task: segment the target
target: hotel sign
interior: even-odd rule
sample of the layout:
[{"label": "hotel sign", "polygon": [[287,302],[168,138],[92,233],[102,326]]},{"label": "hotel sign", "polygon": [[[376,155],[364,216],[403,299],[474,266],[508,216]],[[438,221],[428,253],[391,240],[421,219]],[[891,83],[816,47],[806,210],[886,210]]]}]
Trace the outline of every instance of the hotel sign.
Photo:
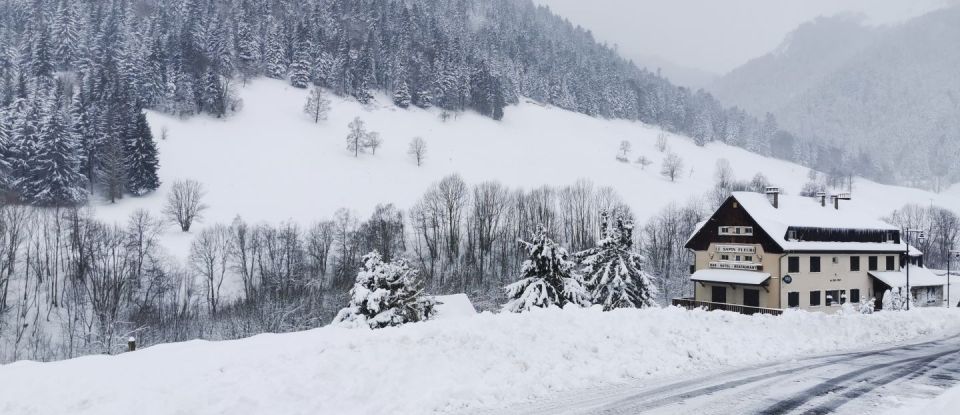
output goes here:
[{"label": "hotel sign", "polygon": [[709,267],[713,269],[745,270],[750,271],[758,271],[762,269],[762,265],[757,263],[741,262],[729,261],[714,261],[709,263]]},{"label": "hotel sign", "polygon": [[719,253],[749,254],[756,254],[756,247],[751,245],[716,245],[716,252]]}]

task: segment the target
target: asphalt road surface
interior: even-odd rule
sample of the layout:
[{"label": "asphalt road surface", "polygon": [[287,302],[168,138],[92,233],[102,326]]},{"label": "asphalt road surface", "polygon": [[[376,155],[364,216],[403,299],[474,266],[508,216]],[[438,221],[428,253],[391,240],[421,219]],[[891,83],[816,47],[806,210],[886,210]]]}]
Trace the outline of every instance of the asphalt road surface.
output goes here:
[{"label": "asphalt road surface", "polygon": [[882,414],[902,399],[932,397],[960,381],[960,335],[934,341],[872,350],[822,356],[719,373],[712,373],[705,377],[664,383],[593,389],[551,397],[538,402],[485,412],[491,414],[589,414],[593,415],[662,414],[695,414],[699,415],[722,414]]}]

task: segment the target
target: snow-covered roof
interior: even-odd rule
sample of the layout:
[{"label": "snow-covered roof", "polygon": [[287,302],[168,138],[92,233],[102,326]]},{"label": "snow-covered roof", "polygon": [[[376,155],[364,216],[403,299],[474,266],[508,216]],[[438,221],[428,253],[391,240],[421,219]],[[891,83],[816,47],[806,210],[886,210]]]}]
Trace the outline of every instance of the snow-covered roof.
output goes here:
[{"label": "snow-covered roof", "polygon": [[806,197],[779,195],[778,208],[774,208],[766,195],[752,192],[733,192],[732,195],[768,235],[784,249],[789,251],[820,250],[834,250],[869,251],[889,252],[906,251],[906,245],[902,243],[840,242],[806,241],[786,240],[788,227],[851,230],[866,230],[897,231],[897,227],[883,221],[876,219],[850,208],[835,209],[831,206],[822,207],[816,199]]},{"label": "snow-covered roof", "polygon": [[[946,284],[946,279],[942,276],[938,276],[928,269],[921,267],[910,267],[910,287],[942,286]],[[891,287],[906,287],[906,270],[902,269],[899,271],[886,271],[882,272],[874,271],[870,271],[869,274]]]},{"label": "snow-covered roof", "polygon": [[752,285],[761,285],[770,278],[770,274],[762,272],[735,270],[709,269],[697,270],[690,278],[694,281]]}]

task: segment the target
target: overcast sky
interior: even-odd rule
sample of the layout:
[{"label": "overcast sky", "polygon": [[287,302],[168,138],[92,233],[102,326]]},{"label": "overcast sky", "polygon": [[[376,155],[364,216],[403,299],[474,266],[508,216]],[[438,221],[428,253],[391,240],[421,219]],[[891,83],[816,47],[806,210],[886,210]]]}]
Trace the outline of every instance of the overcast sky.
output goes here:
[{"label": "overcast sky", "polygon": [[752,58],[760,56],[776,48],[787,34],[802,23],[822,15],[827,16],[843,13],[854,13],[863,16],[870,24],[886,24],[901,21],[947,5],[953,0],[533,0],[551,7],[554,12],[592,31],[598,40],[618,44],[620,52],[626,57],[651,62],[660,59],[679,65],[722,75]]}]

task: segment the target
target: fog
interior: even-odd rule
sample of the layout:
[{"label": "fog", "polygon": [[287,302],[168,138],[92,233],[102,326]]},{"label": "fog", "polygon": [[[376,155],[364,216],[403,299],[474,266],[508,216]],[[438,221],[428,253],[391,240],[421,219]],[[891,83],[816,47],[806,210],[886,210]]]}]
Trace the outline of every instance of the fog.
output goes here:
[{"label": "fog", "polygon": [[760,56],[776,48],[787,34],[802,23],[820,16],[829,16],[843,13],[861,16],[867,24],[893,24],[948,5],[956,0],[906,0],[902,1],[852,0],[791,0],[781,1],[759,0],[675,0],[667,1],[645,0],[534,0],[541,4],[547,5],[557,13],[593,31],[598,40],[618,45],[621,54],[653,69],[659,66],[669,75],[681,83],[705,83],[708,78],[725,73],[755,57]]}]

